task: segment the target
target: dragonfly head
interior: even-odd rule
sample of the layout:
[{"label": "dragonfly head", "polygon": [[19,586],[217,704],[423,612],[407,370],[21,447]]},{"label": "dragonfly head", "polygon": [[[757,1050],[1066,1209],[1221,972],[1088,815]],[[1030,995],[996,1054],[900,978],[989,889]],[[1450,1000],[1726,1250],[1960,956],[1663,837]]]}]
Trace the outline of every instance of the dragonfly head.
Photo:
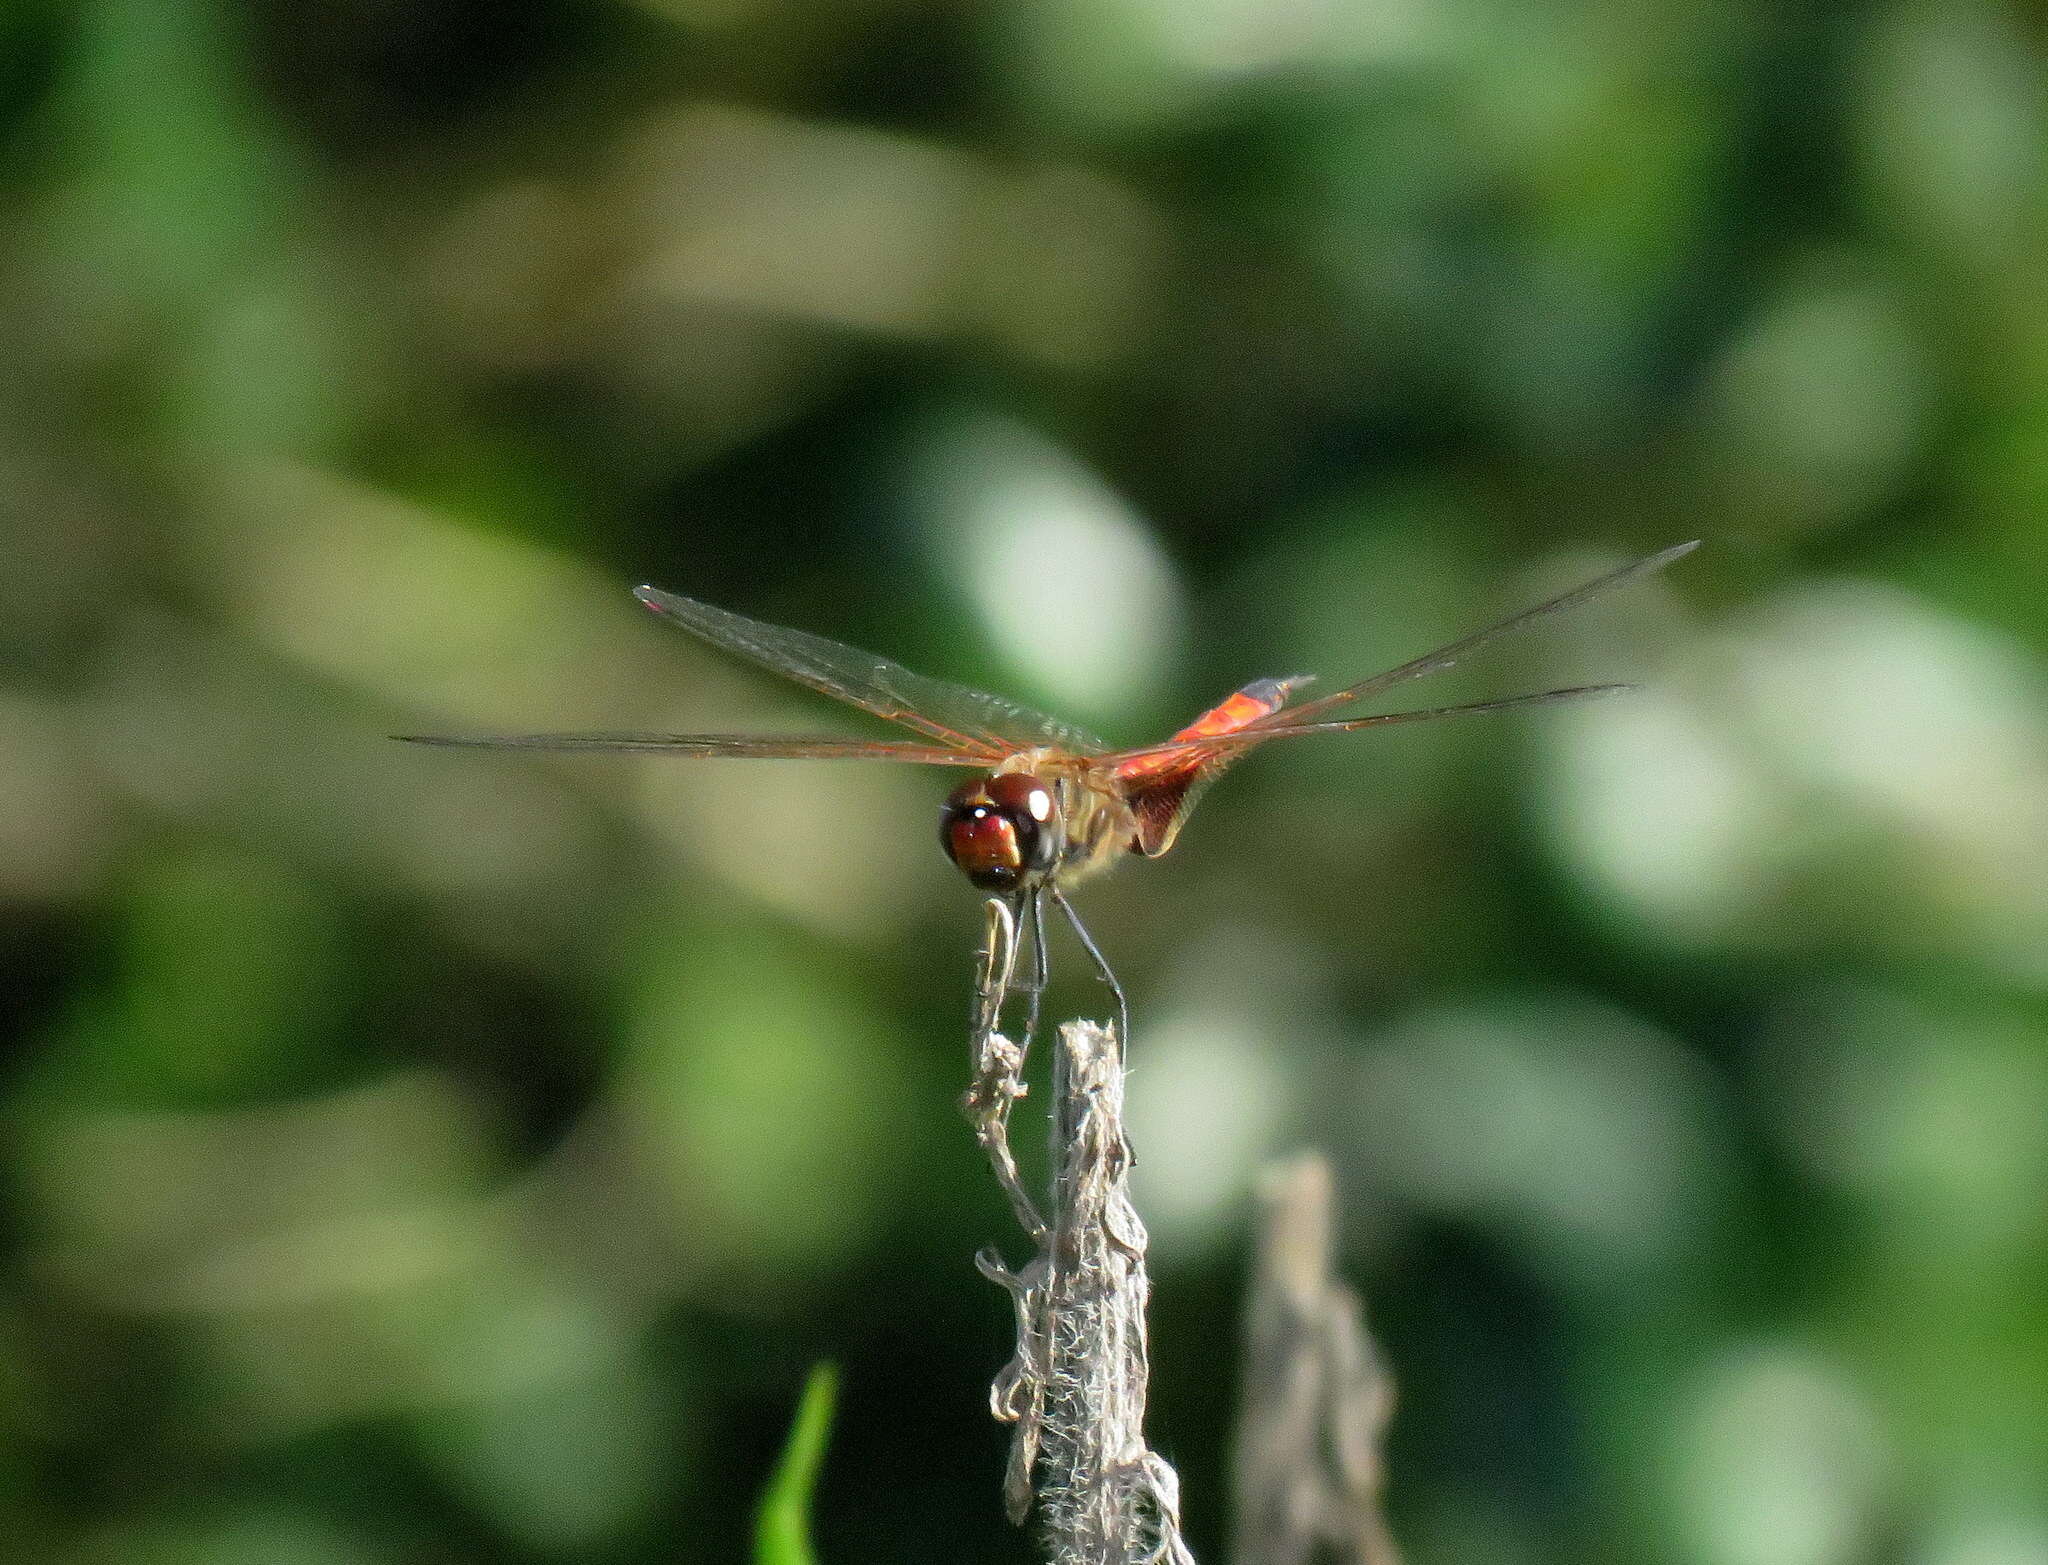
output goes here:
[{"label": "dragonfly head", "polygon": [[1064,825],[1053,785],[1024,771],[991,775],[962,784],[949,795],[941,811],[940,838],[947,855],[978,890],[1013,893],[1041,881],[1058,865],[1064,845]]}]

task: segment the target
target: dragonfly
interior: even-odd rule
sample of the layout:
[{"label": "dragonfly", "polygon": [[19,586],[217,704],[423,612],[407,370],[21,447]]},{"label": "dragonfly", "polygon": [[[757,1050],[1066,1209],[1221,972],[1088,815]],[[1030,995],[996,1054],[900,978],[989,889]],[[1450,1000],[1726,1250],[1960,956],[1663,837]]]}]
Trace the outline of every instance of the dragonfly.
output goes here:
[{"label": "dragonfly", "polygon": [[[913,739],[627,732],[396,736],[419,744],[513,750],[656,755],[687,758],[876,761],[966,769],[976,773],[947,794],[939,813],[940,846],[972,886],[986,894],[990,933],[975,986],[974,1029],[978,1040],[994,1032],[1013,993],[1021,990],[1030,1003],[1021,1038],[1028,1048],[1048,976],[1046,906],[1062,914],[1114,999],[1121,1043],[1127,1047],[1130,1008],[1123,987],[1067,895],[1072,886],[1131,856],[1157,858],[1172,848],[1200,794],[1229,766],[1264,743],[1471,714],[1495,713],[1606,696],[1636,687],[1614,683],[1576,686],[1453,705],[1342,716],[1403,683],[1450,668],[1486,644],[1665,568],[1698,546],[1695,539],[1634,561],[1506,619],[1333,692],[1305,698],[1312,675],[1260,679],[1246,685],[1161,742],[1117,750],[1070,723],[1000,696],[918,674],[885,658],[807,632],[776,626],[647,585],[634,591],[651,611],[725,651],[906,730]],[[1017,976],[1025,950],[1033,966],[1028,981]]]}]

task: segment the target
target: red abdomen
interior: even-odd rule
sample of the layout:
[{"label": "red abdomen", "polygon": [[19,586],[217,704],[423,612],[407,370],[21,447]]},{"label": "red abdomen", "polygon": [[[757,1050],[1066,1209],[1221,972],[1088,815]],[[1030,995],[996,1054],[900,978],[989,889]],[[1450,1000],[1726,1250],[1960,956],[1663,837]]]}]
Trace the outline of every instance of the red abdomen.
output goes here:
[{"label": "red abdomen", "polygon": [[[1204,713],[1172,736],[1171,742],[1214,737],[1236,732],[1281,709],[1292,691],[1308,681],[1308,675],[1283,678],[1268,678],[1253,682]],[[1140,756],[1117,767],[1118,776],[1128,779],[1155,778],[1189,770],[1190,759],[1166,753]]]}]

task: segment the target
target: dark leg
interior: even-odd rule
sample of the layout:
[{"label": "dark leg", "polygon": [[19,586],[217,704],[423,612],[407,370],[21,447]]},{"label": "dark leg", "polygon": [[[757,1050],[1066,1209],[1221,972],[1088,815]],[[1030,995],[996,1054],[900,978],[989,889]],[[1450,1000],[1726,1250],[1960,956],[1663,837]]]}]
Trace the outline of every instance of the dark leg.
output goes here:
[{"label": "dark leg", "polygon": [[[1027,996],[1027,1014],[1019,1048],[1027,1054],[1034,1038],[1048,976],[1048,956],[1043,917],[1042,892],[1036,891],[1009,899],[987,899],[987,931],[974,1001],[973,1049],[977,1058],[987,1037],[1001,1029],[1003,1011],[1012,997],[1020,992]],[[1030,949],[1032,970],[1029,978],[1020,978],[1016,971],[1026,946]]]},{"label": "dark leg", "polygon": [[1118,1026],[1117,1044],[1127,1061],[1129,1046],[1129,1017],[1127,999],[1121,986],[1096,943],[1067,899],[1055,885],[1047,891],[1068,921],[1097,968],[1100,977],[1108,986],[1115,1000]]},{"label": "dark leg", "polygon": [[1039,1020],[1042,996],[1047,986],[1049,965],[1043,918],[1043,891],[1034,891],[1024,900],[1022,924],[1032,949],[1032,976],[1026,989],[1028,997],[1026,1021],[1019,1048],[1028,1055]]}]

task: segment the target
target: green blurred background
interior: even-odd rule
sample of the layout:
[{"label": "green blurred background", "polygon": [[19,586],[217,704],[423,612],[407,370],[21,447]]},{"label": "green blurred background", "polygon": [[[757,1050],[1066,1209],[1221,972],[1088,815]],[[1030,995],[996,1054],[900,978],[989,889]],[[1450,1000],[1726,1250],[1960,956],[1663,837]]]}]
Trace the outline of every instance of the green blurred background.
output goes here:
[{"label": "green blurred background", "polygon": [[[422,752],[389,732],[624,727],[875,730],[660,626],[627,596],[643,580],[997,689],[1138,743],[1255,675],[1359,677],[1633,554],[1704,535],[1681,566],[1414,691],[1433,701],[1617,677],[1649,688],[1595,707],[1391,730],[1261,753],[1210,795],[1171,859],[1128,867],[1081,899],[1133,995],[1140,1197],[1155,1232],[1156,1437],[1181,1469],[1197,1553],[1220,1560],[1249,1182],[1263,1158],[1313,1141],[1339,1162],[1348,1256],[1404,1390],[1390,1450],[1395,1527],[1420,1565],[2037,1565],[2048,1558],[2048,540],[2048,18],[1994,0],[324,0],[16,0],[0,13],[0,966],[9,1007],[0,1347],[0,1557],[74,1565],[375,1565],[736,1560],[808,1365],[836,1359],[845,1389],[816,1519],[826,1561],[1028,1560],[997,1505],[1002,1436],[984,1413],[1010,1310],[968,1260],[1013,1230],[955,1108],[977,907],[933,841],[943,772]],[[1067,947],[1053,1013],[1098,1002]]]}]

